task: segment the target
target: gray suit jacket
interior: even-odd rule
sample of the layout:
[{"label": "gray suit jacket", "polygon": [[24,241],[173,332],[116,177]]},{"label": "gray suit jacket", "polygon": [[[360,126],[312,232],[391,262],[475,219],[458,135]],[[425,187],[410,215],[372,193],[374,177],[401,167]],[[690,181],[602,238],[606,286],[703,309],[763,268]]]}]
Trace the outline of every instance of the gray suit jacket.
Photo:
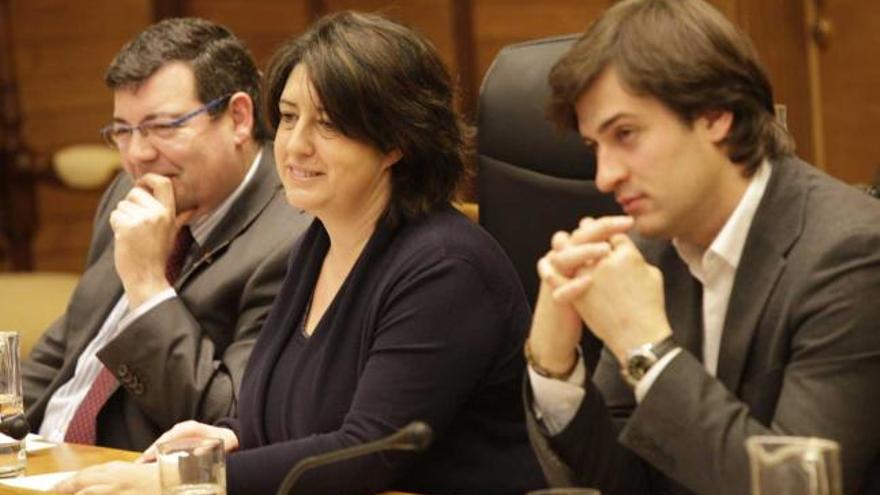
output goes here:
[{"label": "gray suit jacket", "polygon": [[[122,384],[98,415],[97,444],[140,451],[176,422],[191,419],[211,422],[234,413],[242,375],[251,350],[286,271],[286,260],[293,244],[312,219],[287,205],[277,175],[270,145],[265,147],[255,176],[201,248],[201,254],[187,264],[175,284],[178,296],[162,303],[140,317],[97,354],[101,360],[117,377]],[[35,431],[41,423],[47,402],[53,393],[72,377],[77,359],[102,325],[124,290],[114,267],[113,234],[108,221],[109,214],[133,185],[126,174],[120,174],[105,194],[97,212],[87,266],[64,315],[49,328],[21,366],[27,418]]]},{"label": "gray suit jacket", "polygon": [[531,414],[531,391],[525,388],[530,434],[546,474],[553,485],[580,484],[600,488],[603,494],[749,494],[749,470],[744,440],[751,435],[774,434],[828,437],[841,443],[845,493],[880,493],[880,396],[876,392],[880,382],[880,202],[831,178],[793,157],[775,163],[769,185],[751,226],[734,283],[722,335],[717,378],[708,374],[701,363],[702,332],[701,288],[668,242],[640,242],[644,257],[663,270],[667,310],[676,340],[686,349],[660,375],[641,404],[636,405],[631,389],[622,381],[615,358],[604,351],[579,412],[565,430],[551,438]]}]

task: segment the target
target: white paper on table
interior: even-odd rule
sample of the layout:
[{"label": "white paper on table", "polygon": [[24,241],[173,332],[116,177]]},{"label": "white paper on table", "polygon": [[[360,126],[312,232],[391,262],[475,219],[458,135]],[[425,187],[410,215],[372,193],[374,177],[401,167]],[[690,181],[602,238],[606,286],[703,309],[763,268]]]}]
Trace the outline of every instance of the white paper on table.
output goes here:
[{"label": "white paper on table", "polygon": [[33,453],[38,451],[47,449],[55,447],[57,445],[54,443],[45,441],[40,435],[30,433],[26,436],[25,441],[26,449],[27,453]]},{"label": "white paper on table", "polygon": [[[56,444],[44,440],[41,436],[30,433],[25,437],[25,447],[27,452],[31,453],[54,447]],[[16,442],[13,438],[1,433],[0,434],[0,443]]]},{"label": "white paper on table", "polygon": [[23,488],[35,491],[39,491],[48,492],[59,483],[68,478],[76,473],[75,471],[60,472],[6,479],[0,479],[0,484],[18,488]]}]

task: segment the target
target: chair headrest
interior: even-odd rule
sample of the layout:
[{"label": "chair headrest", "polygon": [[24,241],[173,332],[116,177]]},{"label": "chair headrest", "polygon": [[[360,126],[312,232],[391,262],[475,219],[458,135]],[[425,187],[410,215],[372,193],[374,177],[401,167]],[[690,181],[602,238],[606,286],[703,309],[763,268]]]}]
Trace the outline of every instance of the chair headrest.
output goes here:
[{"label": "chair headrest", "polygon": [[478,118],[479,139],[478,154],[544,174],[561,178],[592,180],[595,176],[595,160],[575,131],[567,129],[560,129],[546,118],[550,92],[547,78],[551,67],[571,46],[579,35],[567,35],[510,45],[501,50],[488,71],[480,91]]}]

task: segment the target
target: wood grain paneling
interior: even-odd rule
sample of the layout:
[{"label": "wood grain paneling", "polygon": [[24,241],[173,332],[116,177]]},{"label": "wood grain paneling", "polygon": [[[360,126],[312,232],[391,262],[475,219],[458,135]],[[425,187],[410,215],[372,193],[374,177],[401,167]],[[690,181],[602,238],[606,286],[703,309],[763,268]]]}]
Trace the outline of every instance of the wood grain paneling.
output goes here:
[{"label": "wood grain paneling", "polygon": [[849,182],[870,183],[880,171],[880,65],[878,55],[880,48],[880,2],[857,0],[835,0],[824,2],[824,9],[818,13],[825,16],[833,28],[826,48],[819,50],[819,64],[821,80],[821,94],[826,160],[826,169],[832,174]]},{"label": "wood grain paneling", "polygon": [[301,0],[190,0],[185,3],[185,10],[187,14],[212,20],[228,27],[248,45],[259,67],[265,67],[268,59],[281,42],[302,32],[311,20],[307,1]]},{"label": "wood grain paneling", "polygon": [[433,42],[452,73],[457,72],[457,61],[455,55],[455,44],[453,36],[452,0],[400,0],[396,1],[380,0],[324,0],[323,4],[327,12],[334,12],[344,10],[355,10],[381,13],[406,24],[420,31]]},{"label": "wood grain paneling", "polygon": [[[880,3],[857,0],[823,0],[823,13],[835,26],[827,48],[816,57],[815,84],[811,83],[807,52],[812,43],[805,10],[819,0],[708,0],[752,37],[776,91],[776,99],[787,105],[789,125],[802,156],[810,160],[820,144],[826,153],[826,170],[844,180],[868,182],[880,165],[880,149],[874,136],[880,135],[880,64],[875,63],[880,40]],[[121,45],[152,21],[157,0],[11,0],[15,65],[21,91],[25,139],[44,158],[63,145],[98,141],[97,130],[112,113],[112,96],[102,83],[104,70]],[[351,9],[383,12],[424,32],[435,44],[454,75],[468,73],[461,81],[474,95],[485,72],[502,45],[548,36],[582,31],[614,1],[611,0],[313,0],[174,0],[182,13],[204,17],[225,24],[245,40],[261,67],[281,41],[302,32],[317,13]],[[100,193],[66,191],[51,183],[38,185],[40,229],[34,246],[38,268],[80,270],[85,255],[92,215]],[[819,91],[811,103],[811,88]]]},{"label": "wood grain paneling", "polygon": [[489,66],[501,48],[507,44],[554,35],[581,32],[613,2],[609,0],[548,0],[537,2],[530,0],[473,0],[476,49],[477,81],[481,82]]},{"label": "wood grain paneling", "polygon": [[[100,142],[97,131],[112,116],[112,97],[103,84],[103,75],[109,63],[124,43],[149,24],[152,14],[150,0],[93,0],[89,1],[47,0],[11,0],[12,32],[14,59],[20,90],[19,97],[22,109],[24,140],[44,159],[61,147],[86,142]],[[37,184],[37,234],[32,244],[36,269],[79,272],[84,264],[91,228],[91,219],[100,197],[100,191],[70,191],[50,182]]]},{"label": "wood grain paneling", "polygon": [[[810,95],[810,80],[807,62],[807,35],[805,29],[803,3],[794,1],[778,2],[769,2],[765,0],[739,0],[739,24],[752,40],[759,54],[760,59],[771,81],[776,102],[786,105],[788,128],[796,143],[798,156],[812,162],[816,154],[812,128],[813,122]],[[791,22],[780,22],[780,19],[789,19]]]},{"label": "wood grain paneling", "polygon": [[103,83],[103,72],[121,46],[149,23],[151,14],[149,0],[97,0],[86,2],[55,0],[10,0],[13,20],[13,41],[24,121],[24,139],[40,153],[47,156],[62,146],[84,142],[98,142],[97,130],[109,120],[112,110],[112,98]]},{"label": "wood grain paneling", "polygon": [[16,39],[24,43],[22,47],[36,43],[64,43],[72,40],[93,39],[114,39],[125,40],[131,37],[151,21],[151,2],[147,0],[10,0],[15,26]]}]

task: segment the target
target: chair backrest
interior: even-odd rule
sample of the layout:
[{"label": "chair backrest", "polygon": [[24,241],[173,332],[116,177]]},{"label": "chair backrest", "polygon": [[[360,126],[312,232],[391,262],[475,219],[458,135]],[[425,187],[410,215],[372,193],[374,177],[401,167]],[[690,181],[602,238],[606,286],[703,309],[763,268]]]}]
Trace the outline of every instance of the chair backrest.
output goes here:
[{"label": "chair backrest", "polygon": [[9,272],[0,274],[0,330],[14,330],[20,332],[21,358],[26,357],[34,345],[53,321],[63,314],[79,278],[76,274],[50,272]]},{"label": "chair backrest", "polygon": [[557,230],[572,230],[581,217],[619,213],[619,208],[610,195],[601,194],[595,187],[595,160],[575,131],[559,129],[545,117],[550,95],[547,77],[550,69],[576,39],[576,34],[510,45],[501,50],[487,73],[480,91],[478,111],[478,182],[481,225],[494,235],[513,262],[530,302],[534,302],[538,286],[535,262],[548,250],[551,236]]}]

